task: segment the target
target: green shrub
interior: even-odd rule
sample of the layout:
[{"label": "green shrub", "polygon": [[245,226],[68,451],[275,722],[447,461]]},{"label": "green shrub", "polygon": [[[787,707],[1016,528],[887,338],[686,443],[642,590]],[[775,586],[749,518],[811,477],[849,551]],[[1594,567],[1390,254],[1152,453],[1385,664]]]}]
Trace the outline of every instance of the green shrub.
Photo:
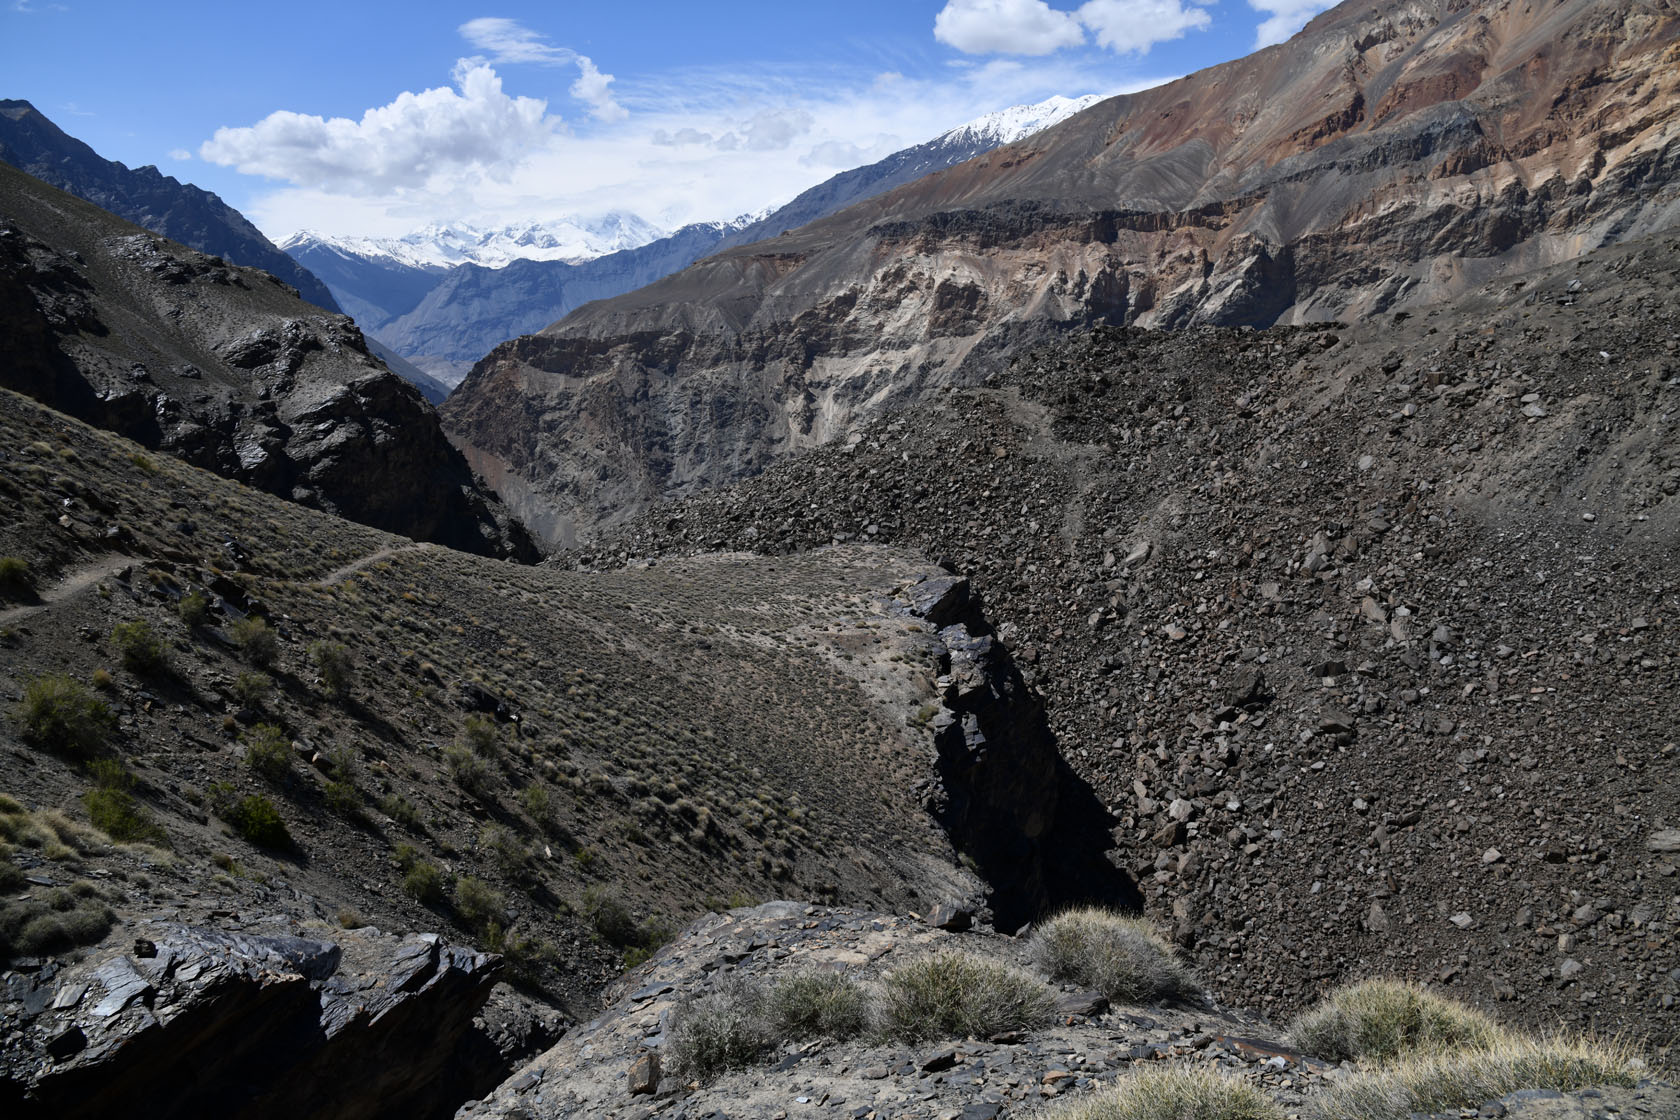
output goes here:
[{"label": "green shrub", "polygon": [[214,783],[209,790],[213,811],[231,826],[237,834],[253,845],[274,850],[287,850],[293,848],[293,842],[285,823],[274,804],[262,794],[251,794],[240,798],[228,783]]},{"label": "green shrub", "polygon": [[1095,907],[1068,910],[1044,922],[1034,933],[1029,950],[1034,963],[1054,980],[1072,982],[1100,992],[1115,1002],[1131,1003],[1172,998],[1195,989],[1191,973],[1175,959],[1170,944],[1156,934],[1148,922]]},{"label": "green shrub", "polygon": [[254,772],[266,780],[275,783],[282,782],[291,773],[292,757],[289,740],[282,730],[273,724],[257,724],[241,734],[241,741],[245,747],[245,763]]},{"label": "green shrub", "polygon": [[241,670],[235,677],[232,687],[233,695],[242,708],[254,711],[262,711],[273,688],[273,681],[268,675],[259,671]]},{"label": "green shrub", "polygon": [[445,876],[436,865],[420,859],[407,868],[402,887],[406,895],[425,905],[437,903],[443,898],[446,885]]},{"label": "green shrub", "polygon": [[0,904],[0,959],[23,955],[49,955],[100,941],[112,928],[117,916],[96,894],[80,895],[74,891],[56,888],[37,896]]},{"label": "green shrub", "polygon": [[708,1079],[728,1070],[751,1065],[769,1052],[776,1041],[763,1014],[764,999],[762,988],[739,982],[722,987],[680,1008],[671,1018],[665,1048],[674,1069],[681,1075]]},{"label": "green shrub", "polygon": [[23,727],[23,738],[41,747],[75,757],[89,757],[102,749],[117,726],[117,718],[104,701],[95,696],[83,685],[64,674],[48,674],[29,681],[25,686],[24,697],[16,712]]},{"label": "green shrub", "polygon": [[557,959],[557,952],[548,941],[518,928],[504,930],[499,923],[491,921],[486,929],[484,943],[487,950],[501,955],[514,982],[523,985],[535,985],[550,965]]},{"label": "green shrub", "polygon": [[797,973],[780,980],[769,990],[765,1000],[765,1015],[778,1041],[801,1040],[822,1037],[844,1040],[856,1037],[870,1030],[874,1018],[870,994],[856,979],[842,973],[812,971]]},{"label": "green shrub", "polygon": [[1414,1115],[1457,1113],[1523,1089],[1548,1089],[1567,1092],[1605,1085],[1633,1087],[1642,1075],[1633,1068],[1639,1051],[1625,1041],[1563,1038],[1537,1039],[1508,1034],[1484,1046],[1452,1050],[1416,1051],[1332,1081],[1313,1099],[1310,1115],[1327,1120],[1406,1120]]},{"label": "green shrub", "polygon": [[352,782],[335,780],[327,783],[324,790],[324,802],[331,812],[353,821],[360,820],[363,814],[363,808],[360,793]]},{"label": "green shrub", "polygon": [[234,622],[228,630],[247,661],[260,668],[266,668],[272,665],[278,657],[278,641],[274,632],[261,617],[251,615]]},{"label": "green shrub", "polygon": [[480,713],[468,716],[462,727],[457,742],[481,758],[495,758],[500,752],[500,730],[493,719]]},{"label": "green shrub", "polygon": [[95,781],[95,787],[85,792],[82,799],[93,824],[112,839],[121,843],[147,842],[168,847],[167,835],[154,819],[147,807],[136,800],[130,792],[135,780],[117,761],[101,758],[90,765],[89,770]]},{"label": "green shrub", "polygon": [[354,660],[348,648],[339,642],[319,641],[310,644],[308,652],[328,696],[337,699],[347,699],[353,689],[355,673]]},{"label": "green shrub", "polygon": [[8,856],[0,856],[0,894],[8,894],[22,889],[27,883],[27,878],[24,872],[14,864]]},{"label": "green shrub", "polygon": [[452,744],[444,750],[445,763],[458,787],[473,797],[481,799],[487,798],[490,788],[491,774],[489,768],[482,759],[460,744]]},{"label": "green shrub", "polygon": [[377,808],[396,823],[411,832],[421,832],[422,823],[418,809],[410,800],[400,794],[392,794],[381,797],[377,800]]},{"label": "green shrub", "polygon": [[154,634],[148,622],[142,618],[114,625],[110,635],[110,640],[120,656],[123,666],[132,672],[143,674],[161,672],[166,666],[166,655],[162,644]]},{"label": "green shrub", "polygon": [[462,876],[454,883],[453,902],[456,912],[467,925],[486,930],[491,922],[505,920],[506,901],[504,896],[482,880],[468,876]]},{"label": "green shrub", "polygon": [[553,815],[552,798],[547,788],[539,783],[533,783],[522,790],[520,794],[520,803],[529,817],[544,831],[548,831],[553,825]]},{"label": "green shrub", "polygon": [[182,597],[176,605],[176,611],[181,620],[189,627],[198,627],[203,625],[209,616],[210,601],[202,592],[194,591]]},{"label": "green shrub", "polygon": [[0,557],[0,593],[12,598],[22,598],[31,595],[34,589],[30,567],[26,560],[14,556]]},{"label": "green shrub", "polygon": [[1113,1090],[1047,1112],[1043,1120],[1285,1120],[1285,1111],[1259,1088],[1208,1065],[1176,1065],[1165,1068],[1142,1068],[1122,1078]]},{"label": "green shrub", "polygon": [[1506,1032],[1493,1021],[1476,1010],[1434,994],[1414,983],[1378,978],[1337,989],[1315,1007],[1297,1018],[1290,1028],[1291,1041],[1302,1051],[1333,1061],[1366,1057],[1386,1060],[1412,1051],[1488,1045],[1500,1040]]},{"label": "green shrub", "polygon": [[907,963],[884,976],[883,1024],[888,1034],[908,1042],[940,1037],[987,1037],[1004,1032],[1040,1026],[1048,1019],[1054,1000],[1050,989],[1035,977],[1012,967],[957,952],[944,952]]},{"label": "green shrub", "polygon": [[579,912],[603,941],[620,948],[634,944],[639,937],[635,920],[619,894],[611,887],[597,884],[586,887],[578,907]]}]

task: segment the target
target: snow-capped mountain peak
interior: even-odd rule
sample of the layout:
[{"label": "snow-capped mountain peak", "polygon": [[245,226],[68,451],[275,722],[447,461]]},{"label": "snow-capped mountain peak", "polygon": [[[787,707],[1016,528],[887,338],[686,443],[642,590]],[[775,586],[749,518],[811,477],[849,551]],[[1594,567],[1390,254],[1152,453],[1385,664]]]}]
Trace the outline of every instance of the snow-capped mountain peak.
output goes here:
[{"label": "snow-capped mountain peak", "polygon": [[433,223],[400,238],[330,237],[303,230],[282,242],[281,249],[324,248],[366,260],[383,260],[419,269],[443,269],[467,263],[499,269],[518,259],[555,260],[577,263],[626,249],[636,248],[665,236],[668,232],[632,213],[615,211],[591,217],[573,217],[547,222],[533,222],[493,229],[454,223]]},{"label": "snow-capped mountain peak", "polygon": [[1092,94],[1076,98],[1056,96],[1034,104],[1013,106],[975,119],[957,127],[940,136],[935,142],[956,145],[1001,146],[1012,143],[1057,124],[1104,99],[1101,95]]}]

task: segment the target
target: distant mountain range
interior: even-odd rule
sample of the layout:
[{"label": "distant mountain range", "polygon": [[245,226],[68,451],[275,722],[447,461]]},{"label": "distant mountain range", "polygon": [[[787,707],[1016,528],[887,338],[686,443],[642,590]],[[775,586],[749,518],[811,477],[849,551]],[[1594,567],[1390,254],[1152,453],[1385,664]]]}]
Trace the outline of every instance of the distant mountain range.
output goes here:
[{"label": "distant mountain range", "polygon": [[[588,302],[617,296],[654,282],[714,252],[769,239],[855,203],[1052,126],[1098,101],[1094,95],[1081,98],[1058,97],[989,114],[870,165],[838,174],[771,212],[729,222],[699,223],[659,237],[653,224],[629,214],[496,231],[437,225],[400,239],[332,238],[301,232],[281,246],[325,283],[362,328],[439,381],[454,386],[475,362],[504,340],[535,331]],[[600,254],[583,260],[592,246],[601,248]]]},{"label": "distant mountain range", "polygon": [[216,195],[166,175],[151,165],[132,170],[122,163],[104,159],[87,144],[66,134],[27,100],[0,100],[0,160],[146,229],[235,264],[263,269],[294,287],[306,301],[333,312],[343,311],[327,286],[272,243],[240,213]]}]

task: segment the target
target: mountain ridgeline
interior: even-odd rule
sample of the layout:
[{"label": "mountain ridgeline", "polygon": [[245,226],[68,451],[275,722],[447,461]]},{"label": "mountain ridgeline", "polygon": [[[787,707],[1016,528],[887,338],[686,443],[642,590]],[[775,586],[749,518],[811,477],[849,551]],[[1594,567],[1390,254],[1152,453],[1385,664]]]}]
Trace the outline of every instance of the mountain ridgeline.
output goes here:
[{"label": "mountain ridgeline", "polygon": [[1680,214],[1680,14],[1639,0],[1464,3],[1426,0],[1397,7],[1348,2],[1320,16],[1291,41],[1150,90],[1105,101],[1048,130],[856,204],[769,241],[723,251],[640,291],[583,307],[538,334],[508,342],[481,361],[444,407],[446,426],[477,468],[548,540],[563,543],[658,499],[750,476],[785,454],[842,437],[861,423],[1002,367],[1022,345],[1101,322],[1177,328],[1359,319],[1450,297],[1481,282],[1670,226]]}]

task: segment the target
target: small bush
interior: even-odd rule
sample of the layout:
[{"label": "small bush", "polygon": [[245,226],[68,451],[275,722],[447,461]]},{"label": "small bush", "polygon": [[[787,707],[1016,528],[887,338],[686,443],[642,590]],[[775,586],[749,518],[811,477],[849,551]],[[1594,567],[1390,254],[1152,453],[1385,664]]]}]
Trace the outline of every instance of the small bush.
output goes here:
[{"label": "small bush", "polygon": [[93,824],[113,840],[122,843],[148,842],[168,847],[167,835],[154,819],[148,809],[134,798],[131,792],[135,779],[117,761],[102,759],[94,762],[89,768],[96,785],[81,796]]},{"label": "small bush", "polygon": [[102,668],[96,668],[90,675],[90,683],[96,689],[103,692],[112,690],[116,684],[116,680],[109,670]]},{"label": "small bush", "polygon": [[1166,1068],[1141,1069],[1123,1078],[1114,1090],[1046,1113],[1045,1120],[1286,1120],[1284,1110],[1260,1089],[1208,1065],[1177,1065]]},{"label": "small bush", "polygon": [[578,907],[579,912],[603,941],[620,948],[634,944],[638,937],[637,925],[630,911],[616,891],[609,887],[597,884],[585,889]]},{"label": "small bush", "polygon": [[245,747],[245,763],[254,772],[266,780],[275,783],[282,782],[291,773],[292,755],[288,738],[281,729],[271,724],[258,724],[244,732],[240,739]]},{"label": "small bush", "polygon": [[418,809],[407,797],[397,794],[380,797],[377,801],[378,808],[396,823],[411,832],[418,832],[422,830],[422,823]]},{"label": "small bush", "polygon": [[471,751],[459,744],[452,744],[444,750],[445,763],[458,787],[475,798],[483,799],[487,797],[490,789],[491,773],[485,762]]},{"label": "small bush", "polygon": [[260,712],[265,706],[273,687],[273,681],[268,675],[259,671],[241,670],[235,677],[232,687],[233,695],[242,708]]},{"label": "small bush", "polygon": [[110,635],[110,640],[120,656],[123,666],[132,672],[140,674],[160,673],[166,666],[167,662],[163,645],[152,631],[148,622],[142,618],[114,625]]},{"label": "small bush", "polygon": [[553,811],[551,795],[546,787],[536,782],[520,791],[520,803],[529,817],[544,831],[548,831],[553,825]]},{"label": "small bush", "polygon": [[424,905],[434,904],[442,900],[445,890],[445,876],[436,865],[420,859],[407,868],[402,887],[405,894]]},{"label": "small bush", "polygon": [[29,564],[23,559],[13,556],[0,557],[0,593],[12,598],[22,598],[33,594],[34,588]]},{"label": "small bush", "polygon": [[348,648],[339,642],[318,641],[310,644],[308,652],[328,696],[341,700],[349,697],[353,688],[355,673],[354,660]]},{"label": "small bush", "polygon": [[176,606],[178,617],[189,627],[198,627],[204,625],[208,618],[210,606],[209,600],[202,592],[194,591],[182,597]]},{"label": "small bush", "polygon": [[210,794],[214,812],[233,827],[237,834],[253,845],[274,850],[288,850],[294,846],[285,823],[273,803],[260,793],[238,798],[232,787],[225,783],[216,783],[211,788]]},{"label": "small bush", "polygon": [[89,757],[102,749],[117,726],[117,718],[104,701],[96,697],[84,686],[63,674],[50,674],[27,681],[23,699],[17,711],[25,739],[41,747],[75,757]]},{"label": "small bush", "polygon": [[232,637],[247,661],[260,668],[269,668],[278,657],[278,639],[265,620],[252,614],[234,622],[229,629]]},{"label": "small bush", "polygon": [[765,999],[765,1015],[776,1038],[782,1041],[824,1037],[844,1040],[859,1036],[870,1030],[874,1017],[869,993],[858,981],[842,973],[813,971],[794,974],[779,981],[772,987]]},{"label": "small bush", "polygon": [[1316,1007],[1297,1018],[1290,1028],[1291,1040],[1300,1050],[1335,1062],[1363,1057],[1390,1059],[1411,1051],[1483,1046],[1499,1041],[1506,1033],[1498,1024],[1474,1009],[1433,994],[1416,984],[1379,978],[1336,989]]},{"label": "small bush", "polygon": [[505,920],[506,906],[505,897],[484,881],[468,876],[462,876],[456,881],[453,893],[453,902],[455,910],[465,923],[472,927],[487,928],[491,922]]},{"label": "small bush", "polygon": [[0,905],[0,959],[21,955],[47,955],[98,942],[109,932],[116,919],[115,913],[96,895],[79,895],[71,890],[55,889],[38,896]]},{"label": "small bush", "polygon": [[485,947],[488,951],[502,955],[514,983],[532,985],[538,982],[547,969],[558,958],[555,949],[548,941],[517,928],[505,930],[493,920],[485,931]]},{"label": "small bush", "polygon": [[1630,1068],[1639,1054],[1630,1043],[1587,1039],[1536,1039],[1508,1034],[1483,1048],[1413,1053],[1336,1080],[1313,1099],[1311,1115],[1328,1120],[1407,1120],[1410,1116],[1473,1109],[1486,1102],[1524,1089],[1550,1089],[1566,1093],[1600,1085],[1635,1086],[1641,1074]]},{"label": "small bush", "polygon": [[697,999],[678,1010],[672,1018],[667,1034],[666,1051],[675,1070],[682,1075],[708,1079],[728,1070],[743,1067],[758,1061],[776,1042],[763,1013],[763,989],[739,982]]},{"label": "small bush", "polygon": [[335,780],[328,783],[324,790],[324,802],[330,811],[349,820],[356,821],[362,819],[363,809],[360,793],[352,782]]},{"label": "small bush", "polygon": [[1034,933],[1030,949],[1033,962],[1054,980],[1076,983],[1095,990],[1120,1004],[1172,998],[1195,988],[1190,972],[1175,959],[1170,945],[1155,933],[1147,921],[1092,907],[1069,910],[1046,921]]},{"label": "small bush", "polygon": [[1054,1000],[1050,989],[1038,979],[1018,969],[964,954],[952,952],[936,954],[897,968],[884,977],[884,1027],[889,1035],[912,1042],[939,1037],[989,1037],[1003,1032],[1039,1026],[1048,1019]]},{"label": "small bush", "polygon": [[500,731],[493,718],[480,714],[467,716],[459,735],[458,742],[480,758],[495,758],[500,752]]}]

